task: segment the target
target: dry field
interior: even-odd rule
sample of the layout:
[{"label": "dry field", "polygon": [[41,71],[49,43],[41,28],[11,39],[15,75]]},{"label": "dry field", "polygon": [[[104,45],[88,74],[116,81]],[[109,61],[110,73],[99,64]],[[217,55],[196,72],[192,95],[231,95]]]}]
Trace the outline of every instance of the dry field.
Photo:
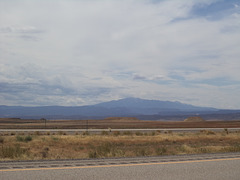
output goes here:
[{"label": "dry field", "polygon": [[104,129],[108,128],[117,129],[125,129],[129,128],[133,129],[146,128],[240,128],[240,121],[209,121],[195,122],[191,122],[175,121],[177,122],[169,121],[152,121],[140,120],[133,118],[116,118],[110,119],[112,118],[101,120],[47,120],[45,125],[45,120],[38,120],[16,119],[0,118],[0,129],[39,129],[43,128],[52,129],[87,129],[85,128],[94,129]]},{"label": "dry field", "polygon": [[12,133],[7,135],[1,134],[0,137],[0,160],[4,161],[7,160],[28,160],[51,159],[68,159],[91,158],[114,157],[154,156],[162,155],[185,154],[210,153],[221,152],[240,152],[240,132],[228,132],[227,128],[221,132],[214,132],[205,130],[193,133],[184,133],[162,132],[158,131],[149,133],[144,133],[138,132],[134,133],[130,132],[108,132],[104,131],[99,135],[90,135],[86,133],[72,135],[68,135],[60,131],[56,134],[50,133],[41,134],[37,131],[32,134],[21,133],[19,134]]}]

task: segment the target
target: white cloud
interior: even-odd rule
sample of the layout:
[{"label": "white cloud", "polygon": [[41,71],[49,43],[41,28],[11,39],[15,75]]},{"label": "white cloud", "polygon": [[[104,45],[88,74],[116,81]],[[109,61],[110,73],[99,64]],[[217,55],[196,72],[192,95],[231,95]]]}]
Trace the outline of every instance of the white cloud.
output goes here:
[{"label": "white cloud", "polygon": [[[192,10],[198,3],[209,5],[214,1],[177,0],[167,1],[133,0],[114,1],[110,0],[99,1],[95,0],[87,1],[62,0],[58,1],[12,1],[2,0],[0,4],[5,6],[1,14],[0,39],[0,51],[1,55],[0,64],[0,83],[4,84],[6,88],[18,88],[18,96],[10,93],[0,91],[1,102],[5,104],[40,105],[54,104],[65,105],[81,105],[132,96],[153,99],[176,100],[197,105],[220,107],[231,107],[240,108],[238,99],[233,97],[239,96],[237,90],[240,80],[239,68],[240,28],[239,13],[237,9],[214,21],[210,20],[204,16],[194,16]],[[34,84],[29,88],[29,84]]]},{"label": "white cloud", "polygon": [[0,29],[0,33],[41,33],[42,31],[37,29],[37,28],[32,26],[18,27],[12,27],[8,26],[10,27],[3,27]]}]

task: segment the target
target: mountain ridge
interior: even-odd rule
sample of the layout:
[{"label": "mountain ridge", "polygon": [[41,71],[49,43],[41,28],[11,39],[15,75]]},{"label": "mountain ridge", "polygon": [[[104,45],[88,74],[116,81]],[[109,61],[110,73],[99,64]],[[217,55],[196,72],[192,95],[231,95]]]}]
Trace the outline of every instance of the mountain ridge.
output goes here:
[{"label": "mountain ridge", "polygon": [[156,108],[156,107],[164,109],[196,109],[196,108],[200,109],[201,108],[206,109],[216,110],[216,108],[205,107],[195,106],[188,104],[182,103],[178,101],[169,101],[151,100],[138,98],[134,98],[130,97],[131,98],[127,98],[116,100],[110,101],[97,104],[94,106],[109,107],[119,107],[144,108]]},{"label": "mountain ridge", "polygon": [[[95,104],[96,105],[78,106],[38,106],[34,107],[16,106],[0,106],[0,117],[4,118],[8,117],[23,118],[38,118],[61,119],[84,119],[88,118],[93,119],[100,119],[108,117],[115,117],[120,116],[125,117],[129,116],[134,117],[145,117],[162,116],[192,114],[204,114],[219,113],[220,109],[205,107],[194,106],[189,104],[185,104],[177,101],[168,101],[152,100],[136,98],[125,98],[123,99],[116,100]],[[231,113],[231,111],[227,113]]]}]

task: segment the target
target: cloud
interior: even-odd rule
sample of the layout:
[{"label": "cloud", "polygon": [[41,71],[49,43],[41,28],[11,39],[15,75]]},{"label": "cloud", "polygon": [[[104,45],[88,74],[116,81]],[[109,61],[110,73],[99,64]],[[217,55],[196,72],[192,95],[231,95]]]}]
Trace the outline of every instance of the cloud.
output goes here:
[{"label": "cloud", "polygon": [[239,32],[240,26],[239,22],[240,16],[238,1],[222,1],[210,0],[198,1],[192,0],[186,1],[174,0],[170,1],[164,0],[133,0],[113,1],[109,0],[99,1],[95,0],[87,1],[62,0],[58,1],[11,1],[3,0],[4,6],[1,16],[0,39],[0,51],[1,55],[0,66],[0,91],[1,103],[8,105],[20,104],[25,105],[81,105],[92,104],[104,101],[132,96],[151,99],[176,100],[197,105],[220,107],[239,107],[237,98],[240,78],[239,70],[240,66],[239,60],[240,36]]},{"label": "cloud", "polygon": [[5,37],[8,41],[10,36],[12,38],[16,37],[20,38],[24,40],[31,41],[36,41],[40,40],[40,36],[39,35],[44,33],[44,31],[35,27],[31,26],[7,26],[9,27],[4,27],[0,28],[0,33],[1,33],[6,36]]},{"label": "cloud", "polygon": [[14,33],[29,34],[42,33],[43,31],[32,26],[18,27],[12,27],[8,26],[10,27],[4,27],[0,28],[0,33]]},{"label": "cloud", "polygon": [[157,82],[170,81],[169,77],[168,79],[162,75],[149,75],[151,76],[144,75],[146,76],[134,73],[132,76],[133,80],[147,81],[155,83]]}]

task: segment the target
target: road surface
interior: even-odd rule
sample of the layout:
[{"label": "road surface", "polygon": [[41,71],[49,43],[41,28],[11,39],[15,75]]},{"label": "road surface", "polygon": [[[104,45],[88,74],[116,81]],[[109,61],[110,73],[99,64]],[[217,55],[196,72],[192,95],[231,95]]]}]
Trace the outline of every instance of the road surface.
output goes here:
[{"label": "road surface", "polygon": [[2,162],[0,162],[0,180],[37,179],[39,180],[44,179],[55,179],[59,180],[74,179],[100,180],[102,179],[106,180],[111,179],[117,180],[124,179],[155,179],[172,180],[179,179],[190,180],[195,179],[204,180],[208,179],[215,180],[224,180],[228,179],[235,180],[240,180],[240,153],[225,153],[221,154],[208,154],[198,155],[166,156],[150,157],[105,159],[75,160],[41,161]]},{"label": "road surface", "polygon": [[[100,134],[100,133],[104,131],[111,132],[117,131],[121,132],[125,132],[129,131],[134,132],[148,132],[159,131],[163,132],[167,131],[178,132],[197,132],[202,130],[219,131],[224,131],[224,128],[178,128],[170,129],[167,128],[163,129],[110,129],[87,129],[89,130],[83,129],[0,129],[0,133],[9,133],[16,132],[29,133],[33,133],[37,131],[43,133],[49,132],[54,133],[61,132],[65,132],[69,134],[82,133],[87,131],[90,133]],[[240,128],[227,128],[229,132],[234,131],[240,131]]]}]

